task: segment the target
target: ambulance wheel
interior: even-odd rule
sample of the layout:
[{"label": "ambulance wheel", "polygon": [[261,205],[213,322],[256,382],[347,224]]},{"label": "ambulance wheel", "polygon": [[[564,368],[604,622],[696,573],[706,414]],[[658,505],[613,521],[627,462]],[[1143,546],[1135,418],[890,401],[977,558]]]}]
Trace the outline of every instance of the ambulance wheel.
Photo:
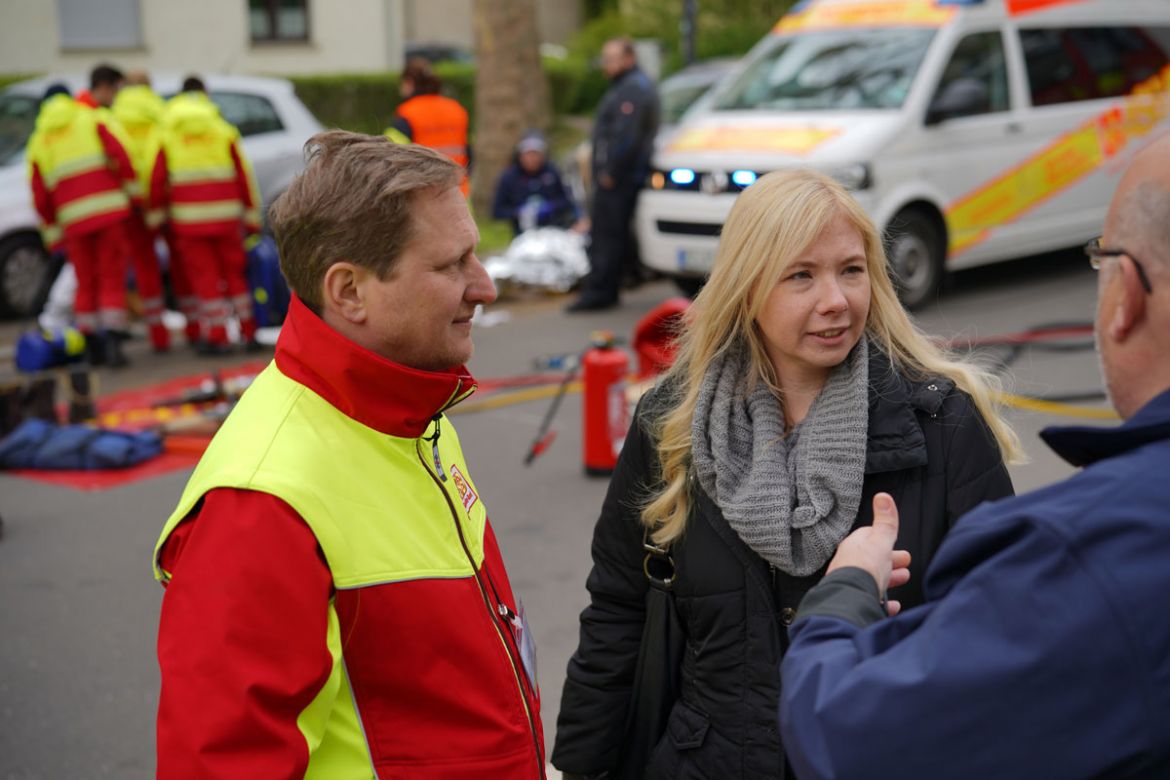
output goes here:
[{"label": "ambulance wheel", "polygon": [[0,241],[0,318],[17,318],[32,317],[39,313],[47,297],[49,289],[55,277],[56,265],[45,250],[37,233],[18,233]]},{"label": "ambulance wheel", "polygon": [[901,301],[909,310],[917,309],[936,298],[944,275],[945,246],[940,225],[925,212],[915,209],[905,209],[897,214],[891,222],[887,231],[887,254],[892,278]]}]

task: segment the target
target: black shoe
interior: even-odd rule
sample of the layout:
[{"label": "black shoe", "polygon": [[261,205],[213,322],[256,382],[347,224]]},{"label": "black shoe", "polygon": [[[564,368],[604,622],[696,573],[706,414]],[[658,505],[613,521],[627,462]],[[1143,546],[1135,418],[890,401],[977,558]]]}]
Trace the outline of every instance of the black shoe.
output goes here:
[{"label": "black shoe", "polygon": [[122,347],[122,342],[128,339],[128,334],[115,331],[108,331],[105,335],[105,361],[108,366],[112,368],[122,368],[129,365],[129,361],[124,354]]},{"label": "black shoe", "polygon": [[593,299],[586,297],[582,297],[577,300],[565,308],[566,313],[576,313],[596,311],[602,311],[614,308],[618,305],[618,300],[611,300]]},{"label": "black shoe", "polygon": [[86,338],[85,357],[90,365],[96,367],[105,365],[107,361],[107,352],[105,343],[107,338],[107,334],[94,332],[86,334]]},{"label": "black shoe", "polygon": [[263,344],[253,338],[248,340],[244,343],[244,352],[248,354],[258,354],[267,351],[267,347]]}]

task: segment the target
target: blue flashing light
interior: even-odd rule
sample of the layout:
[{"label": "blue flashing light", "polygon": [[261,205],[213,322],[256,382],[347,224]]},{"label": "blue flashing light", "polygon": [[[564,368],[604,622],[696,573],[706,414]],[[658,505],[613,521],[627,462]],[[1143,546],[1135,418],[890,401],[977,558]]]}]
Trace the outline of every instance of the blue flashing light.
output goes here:
[{"label": "blue flashing light", "polygon": [[758,174],[750,170],[736,170],[731,175],[732,182],[739,187],[745,189],[753,184],[758,178]]},{"label": "blue flashing light", "polygon": [[686,168],[677,168],[670,171],[669,177],[672,183],[678,186],[687,186],[693,184],[696,179],[696,174],[694,170]]}]

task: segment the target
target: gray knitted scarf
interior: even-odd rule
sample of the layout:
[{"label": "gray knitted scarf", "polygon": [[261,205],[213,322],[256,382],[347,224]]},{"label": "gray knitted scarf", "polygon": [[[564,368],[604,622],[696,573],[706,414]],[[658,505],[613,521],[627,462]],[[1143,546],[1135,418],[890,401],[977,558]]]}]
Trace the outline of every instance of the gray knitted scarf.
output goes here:
[{"label": "gray knitted scarf", "polygon": [[833,369],[805,419],[786,437],[782,404],[762,381],[748,394],[749,355],[746,342],[742,342],[709,365],[701,386],[692,423],[692,457],[696,475],[703,489],[720,508],[728,523],[748,546],[783,572],[797,576],[813,574],[826,564],[855,521],[862,491],[868,426],[868,345],[864,336],[845,361]]}]

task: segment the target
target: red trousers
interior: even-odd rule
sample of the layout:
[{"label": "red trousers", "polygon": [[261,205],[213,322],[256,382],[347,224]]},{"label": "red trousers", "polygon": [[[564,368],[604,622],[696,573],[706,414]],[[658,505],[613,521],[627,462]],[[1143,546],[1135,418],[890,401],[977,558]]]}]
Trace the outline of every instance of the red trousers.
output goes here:
[{"label": "red trousers", "polygon": [[75,269],[78,283],[74,306],[79,330],[86,333],[93,333],[100,327],[108,330],[123,331],[127,328],[126,293],[126,275],[129,257],[129,244],[126,221],[121,221],[80,236],[65,236],[66,252]]},{"label": "red trousers", "polygon": [[222,344],[227,342],[226,321],[234,313],[239,320],[243,339],[248,341],[255,335],[255,324],[252,314],[251,292],[246,279],[246,256],[241,235],[236,234],[219,236],[174,236],[173,246],[191,290],[199,301],[199,321],[201,337],[211,344]]},{"label": "red trousers", "polygon": [[155,249],[153,236],[139,216],[134,214],[127,225],[133,269],[144,317],[149,325],[160,321],[164,306],[162,281],[158,258]]}]

